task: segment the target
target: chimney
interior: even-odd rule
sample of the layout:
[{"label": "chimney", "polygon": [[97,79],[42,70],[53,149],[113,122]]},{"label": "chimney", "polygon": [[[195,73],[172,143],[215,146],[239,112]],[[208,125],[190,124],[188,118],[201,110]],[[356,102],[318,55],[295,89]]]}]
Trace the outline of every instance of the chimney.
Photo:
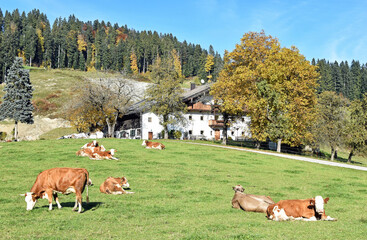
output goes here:
[{"label": "chimney", "polygon": [[195,89],[196,85],[195,83],[191,82],[191,85],[190,90],[191,90]]}]

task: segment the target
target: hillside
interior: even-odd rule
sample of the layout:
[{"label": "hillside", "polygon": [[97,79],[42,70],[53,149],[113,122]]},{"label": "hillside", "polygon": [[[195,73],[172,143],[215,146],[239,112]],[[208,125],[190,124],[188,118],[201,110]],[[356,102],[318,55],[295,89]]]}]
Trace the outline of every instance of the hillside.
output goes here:
[{"label": "hillside", "polygon": [[[19,134],[21,140],[32,140],[39,139],[41,135],[57,128],[70,128],[70,124],[64,119],[65,105],[77,94],[76,87],[81,84],[84,79],[96,79],[100,78],[104,79],[111,78],[121,78],[121,74],[117,73],[97,72],[85,72],[77,70],[59,69],[50,69],[32,68],[30,71],[30,77],[32,85],[34,89],[32,100],[35,106],[35,124],[31,125],[24,124],[20,124]],[[0,122],[0,131],[6,132],[10,134],[14,127],[14,123],[11,121]],[[136,80],[130,79],[139,92],[142,96],[142,86],[147,84],[144,79]],[[0,102],[4,94],[4,83],[0,85]],[[63,135],[62,130],[59,134]]]}]

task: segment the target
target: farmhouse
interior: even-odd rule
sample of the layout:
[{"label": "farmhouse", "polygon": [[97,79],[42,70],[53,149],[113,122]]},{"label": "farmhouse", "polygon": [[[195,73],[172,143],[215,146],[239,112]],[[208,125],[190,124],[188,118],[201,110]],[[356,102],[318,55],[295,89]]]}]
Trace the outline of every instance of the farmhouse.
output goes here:
[{"label": "farmhouse", "polygon": [[[168,126],[169,131],[179,131],[181,135],[180,139],[219,140],[223,138],[223,133],[224,123],[222,115],[214,104],[213,97],[209,94],[210,88],[209,84],[197,86],[192,82],[190,89],[184,92],[181,99],[187,105],[187,112],[183,116],[183,121],[177,124]],[[117,138],[140,139],[155,139],[164,138],[162,132],[164,129],[160,122],[160,117],[149,111],[144,111],[144,104],[149,104],[144,101],[140,101],[131,107],[128,112],[118,121],[115,136]],[[235,119],[230,119],[230,125],[227,129],[227,136],[236,139],[252,136],[249,129],[250,118],[247,116],[243,116]]]}]

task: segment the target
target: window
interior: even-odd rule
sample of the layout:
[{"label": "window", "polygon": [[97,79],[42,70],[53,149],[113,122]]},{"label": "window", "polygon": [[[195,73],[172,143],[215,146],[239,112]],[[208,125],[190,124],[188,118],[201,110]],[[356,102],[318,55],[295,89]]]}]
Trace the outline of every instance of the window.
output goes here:
[{"label": "window", "polygon": [[213,134],[213,132],[211,130],[210,133],[211,137]]},{"label": "window", "polygon": [[245,120],[245,118],[242,118],[242,122],[246,121]]},{"label": "window", "polygon": [[218,120],[219,116],[217,115],[215,115],[215,120]]},{"label": "window", "polygon": [[192,116],[190,114],[189,119],[190,120],[192,120]]},{"label": "window", "polygon": [[231,135],[233,136],[234,135],[234,131],[231,131]]},{"label": "window", "polygon": [[148,122],[152,122],[152,117],[148,117]]},{"label": "window", "polygon": [[189,130],[189,134],[192,135],[192,130]]},{"label": "window", "polygon": [[201,129],[200,134],[203,135],[204,133],[203,129],[202,131]]},{"label": "window", "polygon": [[204,120],[204,116],[200,116],[200,120],[203,121]]},{"label": "window", "polygon": [[245,133],[243,130],[241,134],[243,137]]}]

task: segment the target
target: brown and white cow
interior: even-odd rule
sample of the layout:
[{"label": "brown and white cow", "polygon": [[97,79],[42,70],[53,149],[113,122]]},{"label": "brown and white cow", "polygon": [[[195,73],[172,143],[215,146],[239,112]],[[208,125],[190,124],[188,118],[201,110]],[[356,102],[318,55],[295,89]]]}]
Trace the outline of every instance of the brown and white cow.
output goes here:
[{"label": "brown and white cow", "polygon": [[114,157],[114,153],[118,151],[114,149],[109,150],[111,151],[97,151],[93,153],[89,156],[90,159],[95,160],[100,160],[109,159],[118,160],[118,158]]},{"label": "brown and white cow", "polygon": [[82,194],[86,185],[87,189],[87,203],[89,202],[88,189],[88,185],[91,185],[91,180],[89,179],[89,175],[88,171],[84,168],[54,168],[43,171],[39,174],[35,182],[30,191],[23,195],[27,204],[27,210],[32,210],[36,203],[38,199],[48,199],[49,203],[49,210],[52,210],[52,198],[53,196],[57,204],[58,208],[62,208],[58,200],[58,193],[61,193],[67,195],[71,193],[75,193],[76,197],[76,201],[73,210],[74,212],[79,205],[79,209],[78,212],[80,213],[82,209]]},{"label": "brown and white cow", "polygon": [[128,192],[123,189],[124,188],[129,188],[129,184],[126,178],[127,177],[117,178],[109,177],[101,184],[100,189],[100,191],[101,193],[118,195],[119,194],[131,194],[135,192]]},{"label": "brown and white cow", "polygon": [[81,147],[82,149],[86,148],[97,147],[99,146],[98,142],[95,140],[91,141],[93,142],[87,143]]},{"label": "brown and white cow", "polygon": [[324,205],[329,201],[329,197],[324,199],[320,196],[316,196],[315,198],[304,199],[288,200],[282,200],[276,203],[269,206],[267,210],[267,218],[271,220],[279,221],[290,220],[294,219],[297,220],[314,221],[321,220],[335,221],[336,219],[330,217],[325,214]]},{"label": "brown and white cow", "polygon": [[261,195],[245,194],[244,191],[245,189],[240,185],[236,185],[233,189],[235,192],[234,196],[232,200],[232,207],[235,208],[250,212],[261,212],[266,213],[267,209],[270,204],[274,204],[274,202],[269,196]]},{"label": "brown and white cow", "polygon": [[81,148],[81,149],[76,152],[76,155],[79,156],[84,156],[91,157],[93,153],[97,152],[101,152],[106,150],[105,149],[102,144],[102,146],[94,147]]},{"label": "brown and white cow", "polygon": [[147,140],[144,140],[142,144],[142,146],[145,146],[145,148],[150,149],[157,149],[161,150],[165,149],[165,145],[161,144],[163,143],[155,142],[151,142]]}]

